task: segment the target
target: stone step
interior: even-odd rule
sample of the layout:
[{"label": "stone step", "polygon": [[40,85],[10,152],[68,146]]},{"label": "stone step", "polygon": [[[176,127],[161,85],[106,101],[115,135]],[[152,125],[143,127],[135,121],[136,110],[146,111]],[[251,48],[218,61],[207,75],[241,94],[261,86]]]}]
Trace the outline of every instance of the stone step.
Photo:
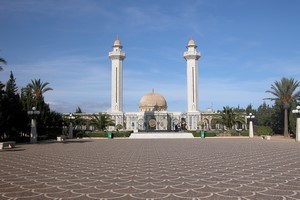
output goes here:
[{"label": "stone step", "polygon": [[154,132],[145,132],[143,133],[132,133],[129,138],[132,139],[158,139],[175,138],[194,138],[193,134],[192,133],[188,133],[164,132],[160,133]]}]

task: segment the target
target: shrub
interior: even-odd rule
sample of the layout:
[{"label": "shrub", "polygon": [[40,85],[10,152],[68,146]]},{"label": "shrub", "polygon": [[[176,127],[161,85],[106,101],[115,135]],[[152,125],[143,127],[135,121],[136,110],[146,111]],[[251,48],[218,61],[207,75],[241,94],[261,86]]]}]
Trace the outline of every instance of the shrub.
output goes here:
[{"label": "shrub", "polygon": [[249,136],[249,131],[247,130],[242,130],[240,133],[241,136]]},{"label": "shrub", "polygon": [[[205,131],[205,137],[215,137],[217,135],[218,131]],[[196,130],[198,131],[187,131],[188,133],[192,133],[194,137],[200,137],[201,135],[201,130]]]},{"label": "shrub", "polygon": [[229,132],[231,135],[232,136],[249,136],[249,132],[246,130],[232,130]]},{"label": "shrub", "polygon": [[83,137],[88,137],[88,135],[85,131],[81,130],[74,130],[73,132],[73,136],[76,137],[82,138]]},{"label": "shrub", "polygon": [[[108,137],[108,132],[103,132],[105,131],[98,132],[98,131],[96,132],[91,132],[85,133],[83,137],[101,137],[105,138]],[[129,137],[132,132],[133,131],[124,131],[114,132],[113,130],[113,137]],[[79,137],[78,135],[77,137]]]},{"label": "shrub", "polygon": [[273,131],[271,127],[265,126],[254,126],[255,134],[256,135],[260,136],[263,135],[273,135]]},{"label": "shrub", "polygon": [[220,132],[218,131],[206,131],[205,133],[205,137],[213,137],[218,136],[216,135]]},{"label": "shrub", "polygon": [[63,130],[61,129],[63,128],[57,127],[59,128],[46,128],[45,133],[47,134],[45,134],[47,137],[43,139],[56,139],[56,138],[59,134],[60,136]]}]

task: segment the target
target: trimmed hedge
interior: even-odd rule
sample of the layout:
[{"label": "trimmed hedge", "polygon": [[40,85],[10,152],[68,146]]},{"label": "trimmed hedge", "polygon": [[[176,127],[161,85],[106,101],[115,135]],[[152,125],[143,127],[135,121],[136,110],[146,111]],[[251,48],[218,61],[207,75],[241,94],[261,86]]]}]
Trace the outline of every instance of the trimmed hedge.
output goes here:
[{"label": "trimmed hedge", "polygon": [[[221,130],[212,130],[208,131],[205,131],[205,137],[211,137],[220,136],[224,136],[225,133],[228,136],[249,136],[249,132],[246,130],[236,131],[238,130],[233,130],[226,132],[225,132]],[[194,137],[200,137],[200,130],[196,131],[187,131],[191,133],[192,133]]]},{"label": "trimmed hedge", "polygon": [[232,136],[249,136],[249,132],[246,130],[236,131],[238,130],[232,130],[229,132],[231,135]]},{"label": "trimmed hedge", "polygon": [[[108,136],[108,132],[103,132],[105,131],[99,132],[98,131],[92,132],[76,131],[74,131],[74,137],[96,137],[107,138]],[[129,137],[132,132],[133,131],[123,131],[115,132],[117,131],[112,131],[113,135],[113,137]]]},{"label": "trimmed hedge", "polygon": [[[205,137],[215,137],[219,132],[220,131],[205,131]],[[200,134],[201,131],[199,130],[197,131],[187,131],[191,133],[192,133],[194,137],[200,137],[201,135],[200,136],[201,132]]]}]

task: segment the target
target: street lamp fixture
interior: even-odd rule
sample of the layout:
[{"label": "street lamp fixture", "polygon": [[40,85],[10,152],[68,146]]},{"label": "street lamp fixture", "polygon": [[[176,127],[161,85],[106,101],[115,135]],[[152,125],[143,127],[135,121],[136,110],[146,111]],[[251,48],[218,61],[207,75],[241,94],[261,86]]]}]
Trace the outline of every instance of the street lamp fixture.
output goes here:
[{"label": "street lamp fixture", "polygon": [[295,110],[292,110],[292,114],[293,113],[297,115],[296,132],[296,141],[299,142],[300,142],[300,106],[297,106]]},{"label": "street lamp fixture", "polygon": [[76,119],[75,118],[71,112],[68,117],[68,118],[70,121],[69,127],[69,131],[68,138],[73,138],[73,127],[72,120]]},{"label": "street lamp fixture", "polygon": [[28,115],[30,115],[32,119],[31,120],[31,130],[30,139],[30,143],[36,143],[37,141],[37,136],[36,121],[36,116],[40,114],[40,111],[36,110],[36,107],[32,107],[32,110],[30,110],[26,113],[28,113]]},{"label": "street lamp fixture", "polygon": [[250,112],[248,116],[246,116],[248,120],[249,118],[249,138],[253,138],[254,135],[253,130],[253,119],[256,117],[251,113]]}]

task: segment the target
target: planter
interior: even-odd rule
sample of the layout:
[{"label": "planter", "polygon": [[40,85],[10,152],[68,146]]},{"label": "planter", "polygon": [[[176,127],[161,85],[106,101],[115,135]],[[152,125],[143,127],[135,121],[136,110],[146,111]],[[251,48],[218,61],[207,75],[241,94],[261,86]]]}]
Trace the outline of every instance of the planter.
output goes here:
[{"label": "planter", "polygon": [[56,140],[61,142],[65,140],[65,137],[63,136],[59,136],[56,138],[58,139]]},{"label": "planter", "polygon": [[262,139],[270,140],[271,138],[271,136],[269,135],[262,135],[262,137],[261,135]]}]

